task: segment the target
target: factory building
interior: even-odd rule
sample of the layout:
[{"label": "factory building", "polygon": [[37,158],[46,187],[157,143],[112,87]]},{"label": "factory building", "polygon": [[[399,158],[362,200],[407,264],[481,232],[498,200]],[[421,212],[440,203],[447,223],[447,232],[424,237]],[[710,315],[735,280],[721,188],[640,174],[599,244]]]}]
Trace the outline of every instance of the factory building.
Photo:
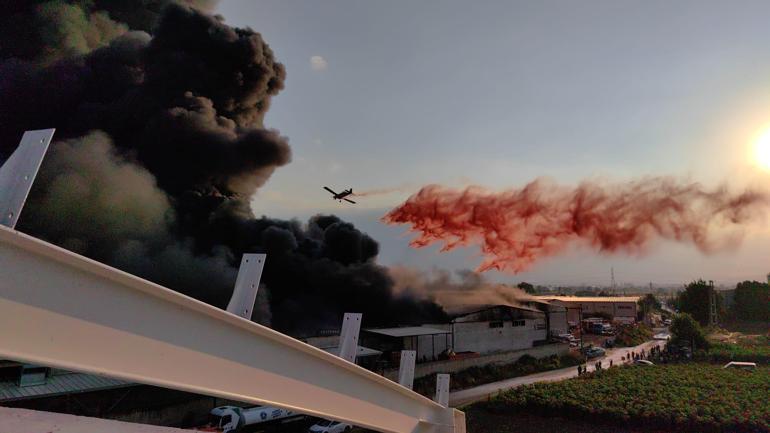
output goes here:
[{"label": "factory building", "polygon": [[442,328],[430,326],[421,326],[369,329],[361,330],[360,345],[375,349],[384,353],[385,361],[396,362],[402,350],[416,350],[417,362],[425,362],[438,360],[441,355],[446,353],[452,346],[452,333],[450,329],[444,329],[446,325],[436,325]]},{"label": "factory building", "polygon": [[452,322],[453,348],[456,353],[473,352],[481,354],[527,349],[547,341],[548,335],[548,327],[547,314],[540,309],[520,306],[502,305],[492,305],[479,308],[457,315]]},{"label": "factory building", "polygon": [[[321,349],[336,356],[339,356],[340,348],[340,339],[339,330],[330,330],[332,331],[321,332],[321,334],[327,334],[308,337],[304,337],[300,339],[308,344]],[[367,369],[374,369],[377,362],[384,353],[378,350],[372,349],[363,345],[359,345],[356,357],[355,363]]]},{"label": "factory building", "polygon": [[570,324],[576,325],[583,319],[591,317],[599,313],[608,317],[617,322],[624,323],[636,323],[638,312],[638,296],[610,297],[587,297],[565,296],[535,296],[537,300],[566,308],[567,320]]},{"label": "factory building", "polygon": [[401,350],[416,350],[418,363],[434,361],[447,358],[449,353],[457,354],[470,353],[479,355],[522,350],[546,343],[550,335],[566,334],[568,328],[566,308],[540,301],[531,301],[518,305],[483,305],[467,307],[462,311],[456,311],[453,319],[450,324],[446,324],[376,329],[365,329],[361,331],[361,345],[382,352],[382,360],[389,363],[397,362]]}]

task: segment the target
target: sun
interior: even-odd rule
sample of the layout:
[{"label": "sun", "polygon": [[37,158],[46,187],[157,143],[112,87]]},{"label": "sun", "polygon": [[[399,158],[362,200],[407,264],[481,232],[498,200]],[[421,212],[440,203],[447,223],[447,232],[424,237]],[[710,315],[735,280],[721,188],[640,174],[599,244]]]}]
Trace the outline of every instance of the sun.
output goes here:
[{"label": "sun", "polygon": [[761,132],[754,143],[754,158],[756,163],[761,167],[767,170],[770,170],[770,127]]}]

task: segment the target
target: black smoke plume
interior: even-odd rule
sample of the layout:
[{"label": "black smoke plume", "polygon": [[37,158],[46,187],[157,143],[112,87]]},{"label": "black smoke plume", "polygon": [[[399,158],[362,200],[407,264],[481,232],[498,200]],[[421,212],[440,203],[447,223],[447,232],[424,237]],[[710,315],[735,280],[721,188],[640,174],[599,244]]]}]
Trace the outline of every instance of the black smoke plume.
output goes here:
[{"label": "black smoke plume", "polygon": [[445,312],[431,302],[392,294],[393,282],[384,268],[375,263],[379,244],[355,227],[332,216],[315,216],[307,224],[254,217],[248,201],[277,168],[291,162],[288,140],[262,123],[272,98],[284,87],[285,70],[259,32],[227,26],[221,17],[209,15],[216,2],[204,0],[70,0],[7,1],[0,13],[0,161],[14,150],[24,130],[57,127],[57,133],[23,213],[18,229],[222,307],[230,296],[241,254],[248,252],[268,253],[260,302],[264,306],[266,293],[271,315],[263,308],[258,320],[272,320],[272,327],[293,334],[338,323],[344,311],[362,312],[367,326],[442,320]]}]

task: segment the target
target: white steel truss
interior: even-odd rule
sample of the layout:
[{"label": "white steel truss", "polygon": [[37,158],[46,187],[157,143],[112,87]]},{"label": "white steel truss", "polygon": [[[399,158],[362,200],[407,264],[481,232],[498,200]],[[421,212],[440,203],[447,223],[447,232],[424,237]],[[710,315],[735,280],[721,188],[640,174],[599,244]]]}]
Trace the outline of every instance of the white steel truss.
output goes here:
[{"label": "white steel truss", "polygon": [[241,401],[276,406],[386,432],[410,432],[465,433],[465,420],[463,412],[443,406],[396,383],[335,356],[230,313],[6,227],[0,225],[0,356],[49,366],[109,376],[126,380]]}]

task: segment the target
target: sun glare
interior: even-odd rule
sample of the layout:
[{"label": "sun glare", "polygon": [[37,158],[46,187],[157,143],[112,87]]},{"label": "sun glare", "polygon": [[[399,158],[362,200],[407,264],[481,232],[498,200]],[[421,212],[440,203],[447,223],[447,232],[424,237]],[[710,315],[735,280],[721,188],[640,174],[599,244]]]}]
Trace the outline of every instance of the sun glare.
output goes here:
[{"label": "sun glare", "polygon": [[755,141],[754,146],[754,159],[759,166],[767,170],[770,170],[770,127],[762,132]]}]

